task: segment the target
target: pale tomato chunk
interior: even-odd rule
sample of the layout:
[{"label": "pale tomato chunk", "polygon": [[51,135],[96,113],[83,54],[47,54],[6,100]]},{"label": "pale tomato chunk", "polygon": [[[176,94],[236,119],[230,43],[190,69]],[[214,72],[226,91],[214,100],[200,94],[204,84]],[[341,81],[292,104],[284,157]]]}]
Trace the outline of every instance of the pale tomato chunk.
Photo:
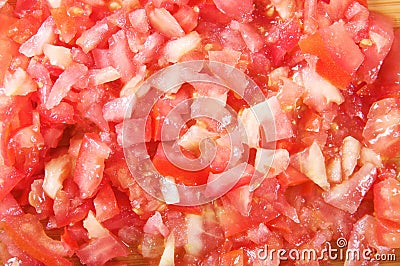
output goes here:
[{"label": "pale tomato chunk", "polygon": [[51,64],[55,66],[59,67],[62,69],[66,69],[73,62],[71,50],[68,48],[62,46],[58,46],[49,44],[45,44],[43,48],[43,52],[45,56],[49,59]]},{"label": "pale tomato chunk", "polygon": [[172,40],[167,43],[165,47],[164,53],[165,59],[169,62],[173,63],[177,63],[181,58],[183,56],[194,49],[197,48],[201,41],[201,37],[200,36],[197,32],[194,31],[182,37],[175,40]]},{"label": "pale tomato chunk", "polygon": [[26,56],[29,57],[37,56],[42,54],[45,45],[53,42],[56,37],[55,32],[56,26],[52,17],[50,15],[43,23],[40,27],[37,33],[30,38],[24,43],[20,46],[19,51]]},{"label": "pale tomato chunk", "polygon": [[344,173],[345,178],[349,177],[353,172],[357,164],[357,162],[360,156],[361,148],[362,146],[360,142],[356,139],[354,137],[348,136],[343,141],[343,143],[341,147],[342,165],[343,175]]},{"label": "pale tomato chunk", "polygon": [[166,36],[170,38],[175,37],[182,37],[186,34],[182,28],[173,16],[169,12],[169,11],[163,8],[154,8],[156,9],[150,11],[148,15],[151,26],[158,31]]},{"label": "pale tomato chunk", "polygon": [[339,105],[344,102],[344,98],[338,88],[334,86],[328,81],[323,78],[313,70],[310,68],[305,68],[302,72],[302,76],[304,84],[305,90],[305,96],[304,103],[315,110],[321,112],[329,108],[329,104],[334,103]]},{"label": "pale tomato chunk", "polygon": [[291,165],[304,174],[320,187],[325,190],[329,190],[330,186],[327,180],[327,177],[325,163],[325,159],[321,149],[318,144],[314,141],[310,147],[299,153],[292,155],[290,159],[291,161]]},{"label": "pale tomato chunk", "polygon": [[50,198],[55,199],[57,193],[63,186],[63,181],[69,176],[72,165],[71,159],[69,155],[65,154],[51,160],[45,164],[45,175],[43,185],[43,189]]},{"label": "pale tomato chunk", "polygon": [[79,64],[73,64],[66,69],[58,78],[54,84],[50,92],[46,104],[45,102],[45,106],[48,110],[52,108],[59,104],[63,98],[67,95],[73,85],[75,84],[87,73],[88,69],[85,65]]},{"label": "pale tomato chunk", "polygon": [[355,213],[360,205],[364,197],[371,187],[376,177],[377,171],[376,167],[371,164],[367,164],[362,167],[349,179],[340,184],[333,187],[328,191],[323,194],[324,200],[328,203],[351,214]]},{"label": "pale tomato chunk", "polygon": [[104,160],[107,159],[111,151],[109,147],[105,144],[101,142],[97,136],[93,134],[85,134],[80,147],[75,169],[74,176],[74,180],[76,184],[78,184],[80,191],[80,196],[83,198],[87,198],[93,196],[102,180],[103,176],[104,164]]},{"label": "pale tomato chunk", "polygon": [[109,31],[110,29],[105,18],[104,20],[99,21],[92,27],[83,32],[81,36],[76,40],[76,44],[81,48],[82,48],[83,52],[87,53],[97,47],[97,46],[103,39]]},{"label": "pale tomato chunk", "polygon": [[[37,85],[26,72],[26,71],[21,68],[17,68],[14,73],[6,72],[4,79],[4,87],[3,91],[5,95],[9,96],[22,95],[26,95],[32,92],[37,91]],[[0,89],[1,93],[2,89]]]},{"label": "pale tomato chunk", "polygon": [[145,233],[154,234],[160,234],[166,237],[170,234],[169,230],[164,223],[162,219],[161,214],[157,211],[156,210],[155,214],[148,219],[143,229]]}]

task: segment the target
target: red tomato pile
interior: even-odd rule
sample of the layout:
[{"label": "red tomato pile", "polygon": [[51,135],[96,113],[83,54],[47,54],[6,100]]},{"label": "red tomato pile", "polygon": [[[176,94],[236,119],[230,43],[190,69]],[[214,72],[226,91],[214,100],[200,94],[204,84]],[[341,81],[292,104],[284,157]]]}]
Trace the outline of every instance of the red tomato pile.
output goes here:
[{"label": "red tomato pile", "polygon": [[[6,1],[0,1],[0,258],[5,265],[70,265],[77,260],[86,265],[112,264],[124,257],[139,253],[147,262],[165,265],[279,265],[279,260],[262,261],[256,254],[264,247],[302,250],[309,248],[319,250],[341,238],[347,239],[349,248],[363,249],[370,248],[381,254],[387,254],[400,247],[400,31],[394,31],[390,20],[368,10],[366,1],[360,0],[104,0],[18,0],[14,6]],[[235,67],[249,76],[258,84],[270,104],[277,123],[277,150],[267,177],[255,191],[249,191],[250,176],[255,173],[264,174],[263,162],[270,153],[257,124],[249,117],[248,104],[235,93],[209,84],[184,85],[175,93],[169,93],[153,107],[150,118],[145,121],[147,147],[153,163],[161,174],[171,176],[178,183],[193,185],[203,184],[226,169],[231,149],[218,122],[200,118],[182,129],[182,146],[189,156],[197,156],[199,141],[206,136],[217,140],[216,156],[208,168],[197,172],[182,170],[171,164],[159,145],[163,122],[168,113],[182,101],[195,97],[208,96],[224,101],[238,113],[252,139],[246,146],[250,154],[245,174],[230,192],[210,203],[192,207],[169,205],[150,196],[137,184],[126,163],[122,146],[123,117],[138,87],[155,72],[170,65],[190,60],[218,61]],[[348,261],[346,265],[361,265],[361,261]],[[312,261],[307,265],[319,265],[320,261]]]}]

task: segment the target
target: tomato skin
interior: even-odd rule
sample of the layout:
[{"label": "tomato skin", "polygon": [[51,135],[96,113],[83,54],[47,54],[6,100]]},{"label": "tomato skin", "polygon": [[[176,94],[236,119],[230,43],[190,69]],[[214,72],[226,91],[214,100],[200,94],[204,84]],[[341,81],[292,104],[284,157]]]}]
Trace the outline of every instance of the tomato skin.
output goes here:
[{"label": "tomato skin", "polygon": [[161,174],[165,176],[171,176],[175,178],[175,183],[182,183],[186,185],[195,185],[206,184],[210,171],[208,167],[202,170],[196,171],[187,171],[180,168],[171,163],[168,159],[164,153],[164,149],[161,143],[158,146],[157,151],[152,161],[154,166],[159,172]]},{"label": "tomato skin", "polygon": [[310,181],[310,179],[306,176],[297,170],[293,167],[289,165],[287,169],[277,177],[281,185],[285,188],[289,186],[296,186]]},{"label": "tomato skin", "polygon": [[199,206],[184,206],[172,205],[168,205],[168,210],[182,212],[182,213],[186,213],[200,215],[202,212],[202,208]]},{"label": "tomato skin", "polygon": [[347,87],[351,80],[351,75],[336,63],[332,57],[329,51],[325,45],[321,45],[324,41],[320,33],[318,31],[317,33],[299,41],[299,45],[303,53],[306,53],[314,55],[318,57],[318,60],[316,64],[316,71],[323,77],[330,81],[334,85],[338,87],[343,89]]},{"label": "tomato skin", "polygon": [[[5,221],[0,224],[5,231],[13,240],[15,244],[29,255],[47,265],[73,265],[72,262],[62,257],[69,254],[70,250],[66,245],[59,241],[54,240],[47,236],[44,231],[42,226],[39,221],[35,216],[27,214],[13,218],[10,217]],[[35,242],[35,246],[31,244]]]},{"label": "tomato skin", "polygon": [[180,8],[174,15],[175,18],[185,32],[188,33],[195,29],[197,26],[198,16],[198,12],[194,11],[193,8],[190,7],[186,5],[185,5],[181,7]]}]

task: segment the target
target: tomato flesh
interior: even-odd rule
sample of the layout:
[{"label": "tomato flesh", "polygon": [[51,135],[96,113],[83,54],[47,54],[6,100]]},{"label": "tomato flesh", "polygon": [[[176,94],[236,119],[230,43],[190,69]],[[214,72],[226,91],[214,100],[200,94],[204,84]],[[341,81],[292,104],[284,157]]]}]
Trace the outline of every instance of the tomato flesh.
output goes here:
[{"label": "tomato flesh", "polygon": [[[17,261],[22,265],[70,265],[77,260],[86,265],[120,264],[120,257],[139,256],[149,265],[254,265],[303,264],[318,265],[323,261],[281,261],[277,258],[264,260],[256,255],[266,246],[276,249],[323,250],[327,242],[334,244],[341,238],[346,239],[350,249],[371,249],[380,254],[389,254],[400,247],[400,137],[400,81],[399,54],[400,31],[387,19],[369,10],[366,0],[282,1],[224,0],[82,1],[18,0],[13,4],[0,1],[0,258],[7,265]],[[219,197],[212,201],[194,206],[180,206],[182,187],[206,185],[206,197]],[[165,202],[148,193],[147,184],[158,185],[159,180],[148,178],[147,166],[151,163],[160,175],[174,182],[160,182],[162,195],[173,200]],[[201,69],[182,68],[170,78],[147,82],[153,74],[179,66],[193,60],[206,60]],[[224,183],[207,186],[227,173],[235,173],[243,165],[238,181],[227,191]],[[202,161],[204,155],[215,156],[200,170],[191,170],[182,159]],[[229,113],[224,113],[220,121],[214,117],[223,113],[206,99],[217,100]],[[216,85],[202,79],[216,73],[222,84]],[[188,72],[193,80],[168,89],[174,80],[181,82]],[[225,72],[219,74],[213,67],[222,65]],[[350,262],[345,265],[367,264],[367,261]],[[179,151],[169,154],[168,147],[177,147]],[[242,84],[241,72],[250,79]],[[241,85],[246,88],[242,96],[237,90]],[[127,154],[127,148],[139,148]],[[133,169],[147,170],[140,173]]]}]

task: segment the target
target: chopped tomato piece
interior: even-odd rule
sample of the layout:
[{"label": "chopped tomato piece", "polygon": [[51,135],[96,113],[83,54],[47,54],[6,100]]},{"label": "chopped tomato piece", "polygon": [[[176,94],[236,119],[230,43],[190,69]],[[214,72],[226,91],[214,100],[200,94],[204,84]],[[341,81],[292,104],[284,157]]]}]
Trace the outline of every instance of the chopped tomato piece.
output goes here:
[{"label": "chopped tomato piece", "polygon": [[241,266],[245,265],[245,255],[242,249],[238,249],[240,250],[234,250],[227,253],[222,254],[220,258],[221,262],[220,263],[221,266],[225,266],[236,265]]},{"label": "chopped tomato piece", "polygon": [[[7,234],[11,237],[15,244],[29,255],[38,260],[46,264],[53,265],[73,265],[72,262],[63,257],[71,253],[68,246],[60,241],[54,240],[46,235],[41,224],[35,216],[28,214],[14,218],[8,217],[6,221],[0,223]],[[36,243],[33,246],[32,243]]]},{"label": "chopped tomato piece", "polygon": [[316,70],[321,76],[325,78],[329,81],[334,85],[338,87],[343,89],[347,87],[351,80],[351,74],[339,66],[334,60],[328,49],[324,44],[323,38],[319,32],[299,41],[299,45],[303,53],[305,53],[317,56],[318,58],[316,65]]},{"label": "chopped tomato piece", "polygon": [[393,178],[388,178],[378,183],[374,187],[374,209],[377,217],[381,219],[386,219],[395,222],[400,223],[400,182]]},{"label": "chopped tomato piece", "polygon": [[24,178],[23,174],[18,172],[14,167],[2,166],[0,172],[0,201],[4,199],[11,190]]},{"label": "chopped tomato piece", "polygon": [[98,193],[97,193],[96,197],[93,201],[95,207],[96,213],[96,219],[100,221],[101,222],[109,219],[119,214],[120,211],[118,207],[114,192],[109,184],[107,184],[100,188]]},{"label": "chopped tomato piece", "polygon": [[110,152],[110,148],[99,140],[97,136],[93,134],[85,134],[81,144],[74,174],[74,180],[78,185],[80,189],[80,196],[83,198],[87,198],[92,196],[96,192],[98,187],[101,182],[103,177],[104,165],[104,160],[109,157]]}]

